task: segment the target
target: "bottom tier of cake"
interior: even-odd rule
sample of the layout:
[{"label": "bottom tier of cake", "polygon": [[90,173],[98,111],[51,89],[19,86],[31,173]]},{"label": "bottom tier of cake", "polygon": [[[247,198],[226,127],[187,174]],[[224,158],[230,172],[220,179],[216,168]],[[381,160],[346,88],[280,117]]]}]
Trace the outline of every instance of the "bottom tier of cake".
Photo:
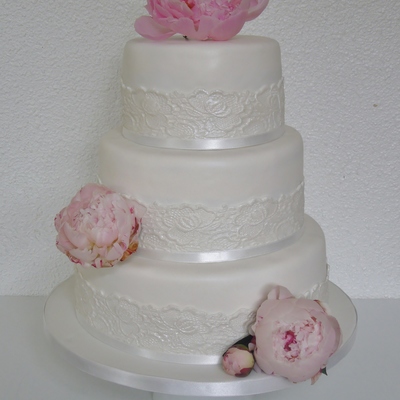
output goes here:
[{"label": "bottom tier of cake", "polygon": [[324,235],[318,224],[306,215],[303,234],[296,242],[285,248],[262,256],[226,262],[208,263],[176,263],[145,258],[138,253],[114,268],[99,269],[77,267],[75,291],[77,317],[83,327],[94,336],[110,345],[132,353],[155,359],[174,362],[211,364],[219,362],[224,351],[233,343],[248,334],[248,327],[253,322],[256,310],[274,285],[284,285],[296,296],[327,300],[327,280],[328,276]]}]

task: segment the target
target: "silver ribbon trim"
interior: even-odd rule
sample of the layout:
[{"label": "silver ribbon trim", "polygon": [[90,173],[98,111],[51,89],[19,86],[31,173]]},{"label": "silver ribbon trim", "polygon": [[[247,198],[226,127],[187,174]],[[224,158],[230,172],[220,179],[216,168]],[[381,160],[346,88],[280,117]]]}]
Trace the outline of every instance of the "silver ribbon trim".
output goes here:
[{"label": "silver ribbon trim", "polygon": [[230,149],[246,147],[258,145],[270,142],[282,136],[284,132],[284,127],[280,127],[270,131],[256,135],[236,138],[213,138],[197,139],[186,139],[170,137],[166,138],[160,138],[144,136],[124,127],[122,129],[122,133],[125,138],[141,145],[152,147],[172,149],[193,150],[209,150]]},{"label": "silver ribbon trim", "polygon": [[257,247],[244,249],[233,249],[224,251],[210,252],[198,252],[176,253],[168,253],[164,251],[143,248],[139,247],[136,253],[137,256],[165,261],[192,263],[200,263],[223,262],[232,261],[254,257],[260,256],[280,250],[292,244],[301,237],[304,231],[304,225],[302,228],[293,234],[283,239]]}]

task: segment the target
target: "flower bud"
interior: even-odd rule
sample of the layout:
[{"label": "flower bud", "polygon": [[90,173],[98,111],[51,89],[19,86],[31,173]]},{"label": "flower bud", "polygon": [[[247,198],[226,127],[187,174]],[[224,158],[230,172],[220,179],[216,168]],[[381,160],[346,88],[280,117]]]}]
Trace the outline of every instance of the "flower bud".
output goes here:
[{"label": "flower bud", "polygon": [[247,347],[243,345],[234,345],[225,352],[223,356],[222,364],[224,371],[230,375],[238,377],[245,377],[249,375],[254,366],[254,359],[253,354],[249,351]]}]

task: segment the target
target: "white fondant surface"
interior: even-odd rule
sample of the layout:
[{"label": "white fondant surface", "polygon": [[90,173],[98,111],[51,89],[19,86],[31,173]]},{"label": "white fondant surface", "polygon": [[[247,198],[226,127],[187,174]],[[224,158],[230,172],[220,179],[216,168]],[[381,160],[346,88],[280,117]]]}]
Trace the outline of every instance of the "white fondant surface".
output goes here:
[{"label": "white fondant surface", "polygon": [[222,42],[214,41],[200,41],[186,40],[181,37],[175,37],[165,41],[152,41],[141,38],[128,41],[125,47],[122,70],[122,80],[125,85],[134,89],[139,88],[152,89],[164,92],[172,92],[176,91],[190,93],[197,89],[212,90],[220,90],[236,92],[251,90],[256,92],[261,87],[265,85],[269,86],[274,83],[278,83],[282,76],[280,48],[278,42],[270,38],[254,36],[239,36],[231,40]]},{"label": "white fondant surface", "polygon": [[258,198],[270,197],[277,198],[282,195],[292,193],[303,181],[303,145],[301,135],[291,127],[287,127],[282,137],[264,145],[253,146],[237,149],[204,151],[161,149],[138,145],[122,136],[121,129],[114,129],[102,139],[99,150],[100,162],[99,178],[104,185],[116,191],[135,198],[144,204],[156,202],[162,204],[196,204],[213,207],[238,204]]}]

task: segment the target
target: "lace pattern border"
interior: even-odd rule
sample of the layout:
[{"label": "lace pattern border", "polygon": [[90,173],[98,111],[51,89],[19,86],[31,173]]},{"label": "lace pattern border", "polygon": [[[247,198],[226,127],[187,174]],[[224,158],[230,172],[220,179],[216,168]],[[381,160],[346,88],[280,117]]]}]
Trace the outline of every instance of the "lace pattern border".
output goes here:
[{"label": "lace pattern border", "polygon": [[221,90],[209,91],[198,89],[191,93],[174,92],[165,94],[155,90],[146,90],[142,88],[132,88],[121,82],[123,101],[123,124],[126,129],[146,137],[155,138],[204,139],[214,139],[251,137],[278,129],[284,126],[284,82],[282,77],[281,80],[269,86],[265,86],[254,92],[249,91],[239,92],[226,92]]}]

